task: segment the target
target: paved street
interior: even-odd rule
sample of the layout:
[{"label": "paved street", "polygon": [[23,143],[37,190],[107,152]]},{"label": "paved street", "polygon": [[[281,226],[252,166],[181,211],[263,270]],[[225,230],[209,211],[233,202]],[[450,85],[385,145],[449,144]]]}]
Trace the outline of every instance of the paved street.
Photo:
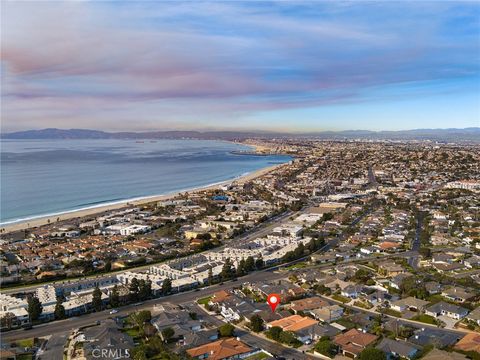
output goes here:
[{"label": "paved street", "polygon": [[238,280],[225,282],[224,284],[219,284],[208,287],[201,290],[184,292],[156,299],[146,301],[140,305],[129,305],[119,308],[119,312],[114,315],[110,315],[108,310],[96,313],[88,314],[59,321],[37,325],[29,330],[25,330],[21,329],[2,333],[2,342],[6,342],[31,337],[39,337],[47,335],[62,334],[76,328],[91,324],[98,320],[103,320],[115,316],[122,316],[130,314],[133,311],[148,309],[157,304],[172,302],[175,303],[183,303],[193,301],[198,298],[212,295],[214,292],[240,285],[245,282],[268,281],[285,277],[285,274],[275,273],[269,270],[254,272]]}]

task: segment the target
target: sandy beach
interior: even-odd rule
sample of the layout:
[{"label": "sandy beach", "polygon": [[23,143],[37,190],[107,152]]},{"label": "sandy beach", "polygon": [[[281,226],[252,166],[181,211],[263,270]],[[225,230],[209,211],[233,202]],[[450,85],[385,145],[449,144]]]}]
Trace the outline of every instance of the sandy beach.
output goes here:
[{"label": "sandy beach", "polygon": [[214,184],[175,192],[167,194],[150,196],[139,199],[132,199],[119,202],[112,204],[100,205],[92,208],[75,210],[60,213],[5,225],[0,228],[3,229],[2,235],[8,233],[21,230],[38,227],[43,225],[52,224],[58,221],[63,221],[77,218],[81,218],[91,216],[113,210],[127,207],[127,206],[144,204],[152,202],[168,200],[186,192],[190,193],[208,190],[217,189],[226,184],[236,182],[241,184],[257,178],[285,165],[286,164],[278,164],[252,172],[243,176]]}]

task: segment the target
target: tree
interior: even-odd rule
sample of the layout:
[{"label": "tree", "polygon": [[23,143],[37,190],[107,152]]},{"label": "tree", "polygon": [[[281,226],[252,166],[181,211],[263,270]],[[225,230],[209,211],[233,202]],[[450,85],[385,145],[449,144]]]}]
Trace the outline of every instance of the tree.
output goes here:
[{"label": "tree", "polygon": [[162,337],[165,342],[169,342],[173,337],[175,335],[175,331],[170,327],[167,327],[161,331]]},{"label": "tree", "polygon": [[105,272],[110,272],[112,267],[112,264],[110,260],[106,262],[104,268]]},{"label": "tree", "polygon": [[131,355],[133,360],[147,360],[146,351],[147,350],[145,345],[142,345],[135,347],[132,349],[132,353]]},{"label": "tree", "polygon": [[138,299],[139,293],[139,282],[137,278],[133,278],[130,283],[129,286],[129,301],[132,302],[136,301]]},{"label": "tree", "polygon": [[324,213],[322,216],[321,220],[324,221],[328,221],[333,219],[333,214],[331,213]]},{"label": "tree", "polygon": [[221,275],[222,280],[228,280],[233,278],[235,273],[235,270],[230,259],[231,258],[227,258],[222,268]]},{"label": "tree", "polygon": [[144,310],[130,314],[129,318],[131,322],[132,323],[137,327],[142,337],[145,333],[145,324],[150,322],[151,318],[151,312],[147,310]]},{"label": "tree", "polygon": [[111,307],[114,308],[119,306],[120,304],[120,296],[119,294],[117,285],[115,285],[109,295],[109,302]]},{"label": "tree", "polygon": [[261,269],[264,267],[264,262],[262,258],[258,258],[255,262],[255,265],[256,269],[260,270]]},{"label": "tree", "polygon": [[236,274],[237,276],[241,276],[245,275],[246,272],[245,267],[245,260],[242,258],[239,263],[238,267],[237,268]]},{"label": "tree", "polygon": [[16,322],[17,318],[13,313],[9,312],[7,312],[0,318],[1,328],[10,330],[14,324]]},{"label": "tree", "polygon": [[143,324],[149,322],[150,322],[151,318],[152,318],[151,313],[149,310],[143,310],[136,313],[136,317],[139,324]]},{"label": "tree", "polygon": [[246,272],[250,272],[254,270],[255,270],[255,262],[253,257],[252,256],[248,256],[245,262],[245,270]]},{"label": "tree", "polygon": [[372,347],[370,348],[371,347],[364,349],[359,355],[358,360],[385,360],[387,359],[386,354],[382,351],[378,349]]},{"label": "tree", "polygon": [[405,295],[407,294],[413,289],[417,286],[416,278],[414,276],[410,276],[402,280],[400,287],[400,291]]},{"label": "tree", "polygon": [[294,251],[294,254],[295,258],[299,258],[303,256],[304,254],[305,248],[303,243],[300,243]]},{"label": "tree", "polygon": [[282,331],[279,335],[279,341],[286,344],[291,345],[292,345],[298,342],[299,341],[296,337],[295,333],[291,331]]},{"label": "tree", "polygon": [[94,268],[93,261],[91,260],[86,260],[84,261],[83,261],[82,265],[83,271],[82,269],[83,274],[86,274],[91,273],[95,271],[95,266]]},{"label": "tree", "polygon": [[92,296],[92,307],[93,307],[95,311],[101,311],[103,306],[102,299],[101,300],[102,293],[98,286],[99,285],[97,285],[94,290]]},{"label": "tree", "polygon": [[208,272],[208,285],[212,285],[214,281],[213,276],[213,274],[212,267],[209,267]]},{"label": "tree", "polygon": [[259,332],[263,330],[263,325],[264,321],[263,320],[260,316],[255,314],[250,319],[250,328],[255,332]]},{"label": "tree", "polygon": [[315,237],[314,239],[313,237],[307,245],[307,247],[310,252],[311,253],[315,252],[317,249],[317,245]]},{"label": "tree", "polygon": [[218,332],[219,330],[219,336],[222,337],[232,337],[234,333],[234,326],[228,323],[219,327]]},{"label": "tree", "polygon": [[371,274],[368,270],[362,269],[360,269],[356,271],[354,276],[353,279],[354,280],[361,283],[365,283],[367,280],[371,279]]},{"label": "tree", "polygon": [[55,306],[54,315],[54,316],[56,320],[63,319],[66,317],[65,310],[64,306],[62,304],[63,300],[62,297],[57,297],[57,301]]},{"label": "tree", "polygon": [[27,311],[31,322],[34,321],[38,320],[43,310],[43,308],[39,300],[35,295],[30,295],[32,296],[28,296],[27,301],[28,306],[27,307]]},{"label": "tree", "polygon": [[430,258],[431,256],[431,249],[427,247],[421,247],[419,250],[419,254],[425,258]]},{"label": "tree", "polygon": [[280,335],[283,331],[283,329],[282,328],[278,326],[275,326],[271,328],[266,332],[266,336],[276,341],[279,341],[280,337]]},{"label": "tree", "polygon": [[315,351],[321,354],[329,357],[332,358],[335,356],[336,352],[336,346],[327,338],[325,339],[321,339],[315,346]]},{"label": "tree", "polygon": [[139,297],[141,300],[145,300],[151,297],[152,295],[152,284],[150,280],[141,280],[139,283]]},{"label": "tree", "polygon": [[161,290],[163,296],[168,295],[172,290],[172,283],[171,279],[167,277],[162,283],[162,287]]}]

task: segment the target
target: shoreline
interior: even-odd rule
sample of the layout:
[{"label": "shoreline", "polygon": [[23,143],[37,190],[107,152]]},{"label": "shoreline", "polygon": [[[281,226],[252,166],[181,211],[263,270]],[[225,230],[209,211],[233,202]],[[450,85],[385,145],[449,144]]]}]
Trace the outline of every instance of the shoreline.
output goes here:
[{"label": "shoreline", "polygon": [[194,193],[209,190],[217,189],[223,185],[234,182],[242,184],[257,178],[277,169],[289,163],[287,162],[281,164],[277,164],[260,169],[229,179],[220,182],[188,189],[184,189],[165,194],[153,195],[122,200],[112,203],[105,203],[90,207],[43,215],[29,219],[20,219],[17,221],[0,225],[2,230],[2,235],[17,231],[35,228],[45,225],[53,225],[58,222],[86,217],[124,208],[131,206],[136,206],[152,202],[169,200],[177,196],[182,193]]}]

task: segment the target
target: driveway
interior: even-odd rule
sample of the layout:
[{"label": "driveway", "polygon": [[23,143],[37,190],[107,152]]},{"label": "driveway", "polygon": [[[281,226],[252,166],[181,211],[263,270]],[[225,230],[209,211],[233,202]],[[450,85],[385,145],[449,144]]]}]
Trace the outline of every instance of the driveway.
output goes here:
[{"label": "driveway", "polygon": [[451,317],[445,316],[439,316],[438,319],[442,321],[446,324],[445,328],[452,329],[456,328],[454,327],[458,320],[450,318]]},{"label": "driveway", "polygon": [[43,351],[39,351],[36,358],[37,360],[41,359],[50,360],[63,360],[63,354],[64,348],[68,334],[64,334],[60,335],[54,335],[50,337],[44,347]]}]

